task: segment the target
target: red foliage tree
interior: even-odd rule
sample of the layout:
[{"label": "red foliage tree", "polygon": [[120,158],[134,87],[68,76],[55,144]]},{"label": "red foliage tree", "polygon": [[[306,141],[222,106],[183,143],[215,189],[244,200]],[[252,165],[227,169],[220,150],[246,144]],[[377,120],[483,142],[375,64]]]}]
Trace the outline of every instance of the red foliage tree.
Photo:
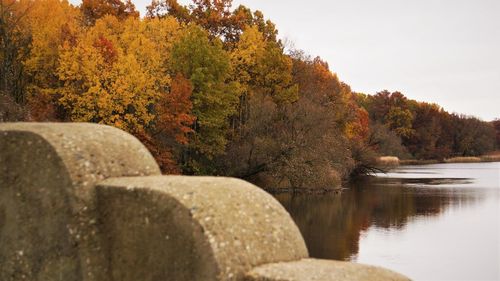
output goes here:
[{"label": "red foliage tree", "polygon": [[112,64],[116,61],[117,57],[117,51],[112,42],[108,40],[108,39],[101,35],[96,41],[94,44],[94,48],[95,46],[100,52],[104,59],[107,64]]},{"label": "red foliage tree", "polygon": [[177,74],[172,81],[170,93],[166,94],[162,99],[158,105],[158,120],[156,128],[167,135],[173,136],[178,144],[187,144],[188,140],[187,135],[193,131],[191,127],[196,118],[190,114],[193,106],[190,99],[193,89],[193,87],[188,79],[184,78],[182,74]]},{"label": "red foliage tree", "polygon": [[164,94],[164,95],[158,103],[156,107],[157,113],[157,118],[155,127],[151,133],[143,132],[136,133],[136,136],[145,144],[157,161],[163,173],[172,174],[180,174],[181,170],[175,159],[178,159],[177,155],[183,145],[187,145],[188,141],[188,134],[193,132],[191,126],[195,120],[195,116],[191,115],[192,103],[190,99],[193,88],[190,82],[180,74],[177,74],[172,81],[170,92]]}]

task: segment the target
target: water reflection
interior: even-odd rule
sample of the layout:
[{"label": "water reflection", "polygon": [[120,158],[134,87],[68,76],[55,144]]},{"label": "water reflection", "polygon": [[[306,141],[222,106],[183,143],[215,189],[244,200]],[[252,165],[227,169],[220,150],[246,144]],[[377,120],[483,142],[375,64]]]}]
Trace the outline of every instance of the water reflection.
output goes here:
[{"label": "water reflection", "polygon": [[[316,195],[305,195],[279,194],[275,196],[290,213],[301,231],[312,257],[342,260],[350,260],[379,265],[397,270],[415,279],[435,279],[466,278],[488,280],[500,277],[500,244],[500,163],[458,164],[415,166],[401,169],[380,177],[355,183],[340,194]],[[435,264],[448,265],[435,269],[433,273],[429,269]],[[458,253],[449,249],[462,249]],[[414,253],[421,253],[420,257]]]},{"label": "water reflection", "polygon": [[400,228],[406,225],[409,218],[416,216],[426,216],[439,215],[449,204],[471,204],[483,197],[465,190],[446,190],[446,192],[429,189],[412,190],[402,184],[397,185],[393,179],[387,181],[388,185],[382,185],[383,180],[372,179],[356,183],[340,194],[314,195],[303,195],[279,194],[275,196],[289,212],[294,219],[305,239],[311,256],[315,257],[342,260],[350,260],[352,256],[358,253],[359,241],[361,232],[371,226],[386,228]]},{"label": "water reflection", "polygon": [[[469,188],[464,188],[460,185],[475,183],[472,177],[436,177],[440,169],[455,169],[456,165],[430,165],[421,167],[417,166],[406,169],[401,169],[389,174],[379,177],[353,183],[350,187],[340,194],[315,195],[291,194],[279,194],[275,196],[291,214],[306,240],[311,256],[315,257],[348,260],[358,252],[358,247],[360,232],[371,226],[397,229],[405,226],[410,218],[417,216],[435,216],[440,214],[449,206],[466,206],[484,199],[488,193]],[[461,175],[471,175],[470,170],[476,167],[467,167],[468,172]],[[429,187],[438,185],[449,187],[440,189]],[[496,185],[495,178],[491,184]],[[426,177],[421,175],[430,175]]]}]

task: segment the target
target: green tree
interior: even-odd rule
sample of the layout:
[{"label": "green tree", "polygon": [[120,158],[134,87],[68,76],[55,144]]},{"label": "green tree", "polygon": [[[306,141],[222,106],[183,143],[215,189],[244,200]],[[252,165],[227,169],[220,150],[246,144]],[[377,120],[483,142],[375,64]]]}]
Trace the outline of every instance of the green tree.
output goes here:
[{"label": "green tree", "polygon": [[190,143],[190,150],[185,156],[184,162],[188,171],[192,173],[203,173],[214,172],[214,167],[209,163],[214,156],[222,154],[227,143],[228,118],[234,114],[240,91],[239,83],[233,82],[228,82],[230,71],[231,73],[229,55],[223,50],[221,41],[217,39],[210,41],[208,33],[196,25],[189,25],[181,38],[173,47],[170,62],[172,72],[181,74],[188,79],[193,87],[192,101],[193,105],[193,113],[196,119],[193,125],[194,132],[191,136]]}]

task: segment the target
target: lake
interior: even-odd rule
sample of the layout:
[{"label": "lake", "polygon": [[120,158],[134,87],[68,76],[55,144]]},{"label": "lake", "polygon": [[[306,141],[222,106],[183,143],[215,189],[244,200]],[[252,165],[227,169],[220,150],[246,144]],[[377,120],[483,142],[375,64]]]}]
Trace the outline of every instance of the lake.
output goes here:
[{"label": "lake", "polygon": [[500,162],[493,163],[441,164],[414,166],[402,166],[386,174],[379,174],[375,177],[361,182],[354,183],[340,194],[314,195],[303,195],[279,194],[275,196],[290,213],[304,236],[311,257],[344,260],[382,266],[404,274],[415,280],[500,280]]}]

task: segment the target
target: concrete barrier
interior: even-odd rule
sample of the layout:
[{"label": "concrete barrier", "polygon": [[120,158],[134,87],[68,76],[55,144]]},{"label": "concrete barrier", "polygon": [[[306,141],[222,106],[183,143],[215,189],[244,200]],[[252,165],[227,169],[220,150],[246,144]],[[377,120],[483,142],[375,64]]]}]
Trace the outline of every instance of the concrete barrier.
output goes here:
[{"label": "concrete barrier", "polygon": [[255,268],[246,274],[244,281],[317,281],[321,280],[327,281],[332,280],[355,281],[389,281],[410,280],[407,278],[397,273],[377,267],[341,261],[324,260],[314,259],[304,259],[297,261],[268,264]]},{"label": "concrete barrier", "polygon": [[274,198],[253,185],[238,179],[207,177],[161,176],[157,165],[151,155],[137,139],[122,131],[107,126],[79,123],[0,123],[0,280],[152,280],[378,280],[408,280],[403,276],[384,269],[347,263],[309,259],[303,239],[289,215]]},{"label": "concrete barrier", "polygon": [[160,171],[154,159],[141,143],[132,136],[112,127],[84,124],[2,123],[0,127],[0,280],[105,280],[106,266],[106,258],[100,253],[102,246],[97,236],[99,230],[96,223],[95,206],[95,184],[108,177],[126,176],[159,175]]}]

